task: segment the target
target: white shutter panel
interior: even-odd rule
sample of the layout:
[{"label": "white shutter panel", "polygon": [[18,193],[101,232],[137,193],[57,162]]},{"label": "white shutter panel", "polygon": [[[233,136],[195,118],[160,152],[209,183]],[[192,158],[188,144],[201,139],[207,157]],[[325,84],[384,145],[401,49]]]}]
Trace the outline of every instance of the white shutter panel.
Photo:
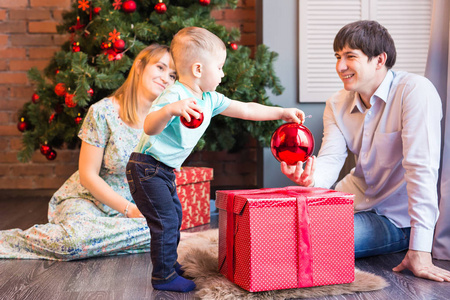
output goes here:
[{"label": "white shutter panel", "polygon": [[300,102],[324,102],[336,91],[343,88],[342,82],[337,75],[335,69],[336,60],[332,46],[334,38],[339,29],[346,24],[357,20],[366,19],[376,20],[388,29],[395,42],[397,50],[397,61],[394,67],[395,70],[403,70],[423,75],[427,57],[431,16],[432,0],[305,0],[299,0],[299,90]]},{"label": "white shutter panel", "polygon": [[333,46],[334,37],[341,27],[348,23],[368,17],[366,4],[368,0],[348,0],[344,1],[328,0],[299,0],[299,7],[299,93],[301,102],[324,102],[335,92],[343,87],[342,83],[335,71],[335,65],[336,59],[334,55]]},{"label": "white shutter panel", "polygon": [[418,74],[424,76],[429,44],[432,7],[432,0],[371,0],[375,4],[370,13],[370,18],[376,20],[386,27],[394,40],[397,51],[397,61],[393,68],[395,70],[402,70]]}]

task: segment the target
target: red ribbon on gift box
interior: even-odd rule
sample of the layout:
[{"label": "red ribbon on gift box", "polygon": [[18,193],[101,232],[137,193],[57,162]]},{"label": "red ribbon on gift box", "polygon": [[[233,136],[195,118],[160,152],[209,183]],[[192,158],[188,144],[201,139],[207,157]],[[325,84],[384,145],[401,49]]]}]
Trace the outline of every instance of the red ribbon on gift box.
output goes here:
[{"label": "red ribbon on gift box", "polygon": [[[226,205],[227,215],[227,224],[226,241],[227,243],[226,256],[221,264],[220,269],[222,269],[226,259],[227,265],[227,278],[234,283],[235,257],[235,235],[238,229],[236,222],[236,215],[241,214],[245,207],[242,202],[244,195],[279,194],[294,197],[296,198],[297,223],[298,237],[297,243],[298,253],[297,261],[298,267],[298,287],[314,285],[313,284],[310,222],[308,210],[308,205],[319,205],[325,201],[329,201],[329,199],[324,199],[323,194],[336,193],[336,191],[326,189],[297,187],[288,187],[284,188],[272,188],[253,190],[243,190],[225,191],[227,194],[227,201]],[[240,196],[238,199],[239,205],[236,204],[236,196]],[[267,201],[262,201],[261,205],[267,205]],[[314,199],[314,194],[318,194],[318,198]],[[305,197],[306,193],[310,197]],[[352,200],[342,200],[346,202]]]}]

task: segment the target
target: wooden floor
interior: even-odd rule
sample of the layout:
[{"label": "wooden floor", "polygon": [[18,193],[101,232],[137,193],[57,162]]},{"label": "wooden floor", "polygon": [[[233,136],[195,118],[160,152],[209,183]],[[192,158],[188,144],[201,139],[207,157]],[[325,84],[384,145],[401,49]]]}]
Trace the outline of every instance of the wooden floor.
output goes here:
[{"label": "wooden floor", "polygon": [[[70,262],[61,262],[38,260],[16,260],[0,259],[0,300],[18,299],[22,300],[29,299],[47,300],[60,299],[68,300],[73,299],[122,299],[126,300],[153,299],[161,300],[170,299],[194,299],[193,293],[184,294],[156,291],[152,289],[150,281],[151,271],[150,255],[144,254],[96,258]],[[450,283],[439,283],[414,277],[411,272],[396,273],[390,270],[402,260],[404,253],[402,253],[356,260],[356,266],[363,270],[382,276],[389,282],[390,286],[380,291],[338,296],[321,297],[316,299],[392,299],[396,300],[411,299],[421,299],[425,300],[440,299],[450,300]],[[46,223],[47,204],[52,194],[48,191],[0,191],[0,230],[15,228],[25,229],[35,224]],[[217,216],[212,213],[212,221],[210,225],[200,226],[189,231],[197,231],[217,227]],[[450,261],[434,261],[439,266],[450,269]]]}]

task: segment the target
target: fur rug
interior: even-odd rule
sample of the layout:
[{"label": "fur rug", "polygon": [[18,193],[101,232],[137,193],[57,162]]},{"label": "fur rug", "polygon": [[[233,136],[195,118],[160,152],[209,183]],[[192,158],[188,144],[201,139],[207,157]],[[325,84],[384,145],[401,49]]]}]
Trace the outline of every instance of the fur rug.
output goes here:
[{"label": "fur rug", "polygon": [[179,261],[183,266],[185,272],[184,277],[192,277],[197,286],[195,296],[204,299],[268,299],[309,298],[331,295],[350,294],[357,292],[370,291],[382,289],[388,285],[386,281],[381,277],[370,273],[355,269],[355,282],[346,284],[333,285],[296,289],[279,290],[253,293],[247,291],[243,289],[231,282],[218,272],[218,230],[215,229],[197,233],[181,241],[178,249],[179,257]]}]

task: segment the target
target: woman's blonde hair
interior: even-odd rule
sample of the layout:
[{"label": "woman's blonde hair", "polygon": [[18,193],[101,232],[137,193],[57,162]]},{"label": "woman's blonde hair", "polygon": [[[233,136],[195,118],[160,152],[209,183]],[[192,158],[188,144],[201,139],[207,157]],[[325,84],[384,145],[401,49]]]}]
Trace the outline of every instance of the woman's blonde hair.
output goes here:
[{"label": "woman's blonde hair", "polygon": [[111,96],[117,100],[120,106],[119,116],[123,121],[134,124],[138,124],[140,120],[138,114],[138,93],[141,82],[141,77],[146,66],[151,63],[156,63],[164,54],[169,53],[170,55],[170,50],[168,46],[156,44],[152,44],[141,51],[137,56],[134,61],[127,78],[125,81]]}]

